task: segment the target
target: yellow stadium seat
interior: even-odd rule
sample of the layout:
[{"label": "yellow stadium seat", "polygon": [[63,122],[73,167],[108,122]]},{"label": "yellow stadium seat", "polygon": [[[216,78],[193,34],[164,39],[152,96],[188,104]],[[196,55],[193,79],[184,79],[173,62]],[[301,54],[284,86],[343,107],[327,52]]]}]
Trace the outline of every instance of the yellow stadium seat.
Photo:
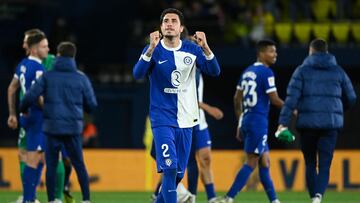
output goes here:
[{"label": "yellow stadium seat", "polygon": [[352,33],[356,41],[356,42],[360,42],[360,22],[356,22],[358,23],[352,23],[351,28]]},{"label": "yellow stadium seat", "polygon": [[338,43],[344,43],[348,42],[348,38],[350,29],[350,23],[346,22],[342,23],[334,23],[331,25],[332,31],[333,34],[335,38]]},{"label": "yellow stadium seat", "polygon": [[336,2],[333,0],[314,0],[311,6],[313,13],[317,21],[318,21],[322,22],[330,20],[328,18],[329,13],[336,14]]},{"label": "yellow stadium seat", "polygon": [[275,25],[275,34],[281,43],[286,44],[288,44],[289,43],[291,39],[292,29],[292,24],[290,23],[278,23],[276,24]]},{"label": "yellow stadium seat", "polygon": [[315,23],[317,24],[313,24],[313,31],[316,38],[321,38],[327,41],[328,41],[330,32],[330,24],[328,23]]},{"label": "yellow stadium seat", "polygon": [[294,26],[294,34],[295,36],[301,44],[308,44],[310,39],[311,29],[312,28],[312,24],[307,22],[303,22],[305,23],[296,23]]}]

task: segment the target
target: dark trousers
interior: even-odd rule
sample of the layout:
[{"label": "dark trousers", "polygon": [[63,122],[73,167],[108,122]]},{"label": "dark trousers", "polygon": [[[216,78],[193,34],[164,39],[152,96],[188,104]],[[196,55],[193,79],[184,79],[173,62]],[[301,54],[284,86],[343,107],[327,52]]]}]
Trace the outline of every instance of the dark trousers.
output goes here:
[{"label": "dark trousers", "polygon": [[60,150],[64,146],[68,154],[73,166],[75,169],[82,192],[83,200],[90,200],[89,187],[89,180],[83,157],[82,148],[82,144],[81,135],[60,135],[46,134],[45,153],[46,163],[47,167],[46,174],[46,184],[48,199],[49,202],[54,201],[55,195],[56,168],[58,163]]},{"label": "dark trousers", "polygon": [[340,130],[334,129],[330,130],[308,129],[299,129],[300,133],[301,149],[305,160],[306,170],[306,182],[309,194],[312,199],[318,193],[322,195],[324,194],[329,181],[329,175],[331,163],[333,158],[333,154],[336,144],[337,136]]}]

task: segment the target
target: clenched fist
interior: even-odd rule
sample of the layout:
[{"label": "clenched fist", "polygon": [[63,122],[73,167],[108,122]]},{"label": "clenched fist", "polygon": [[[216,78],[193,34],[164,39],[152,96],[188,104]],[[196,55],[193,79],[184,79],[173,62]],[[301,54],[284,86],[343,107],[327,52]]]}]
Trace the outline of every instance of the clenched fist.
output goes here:
[{"label": "clenched fist", "polygon": [[196,31],[192,38],[203,50],[205,54],[206,55],[208,56],[212,54],[212,53],[207,43],[207,41],[205,33],[200,31]]},{"label": "clenched fist", "polygon": [[150,48],[154,49],[157,45],[159,42],[161,37],[161,33],[159,31],[155,31],[151,33],[150,34]]}]

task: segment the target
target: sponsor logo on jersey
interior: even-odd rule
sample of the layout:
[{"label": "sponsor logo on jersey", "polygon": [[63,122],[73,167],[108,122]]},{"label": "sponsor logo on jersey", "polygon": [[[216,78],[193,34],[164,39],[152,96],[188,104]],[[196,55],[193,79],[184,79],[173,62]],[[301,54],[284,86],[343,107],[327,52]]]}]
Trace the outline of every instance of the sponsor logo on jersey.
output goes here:
[{"label": "sponsor logo on jersey", "polygon": [[183,92],[183,93],[187,92],[187,89],[183,89],[173,88],[164,88],[164,92],[166,93],[173,94],[177,94]]},{"label": "sponsor logo on jersey", "polygon": [[158,64],[162,64],[168,61],[169,60],[160,61],[159,59]]},{"label": "sponsor logo on jersey", "polygon": [[174,70],[171,74],[171,82],[174,87],[179,87],[181,83],[181,72],[178,70]]}]

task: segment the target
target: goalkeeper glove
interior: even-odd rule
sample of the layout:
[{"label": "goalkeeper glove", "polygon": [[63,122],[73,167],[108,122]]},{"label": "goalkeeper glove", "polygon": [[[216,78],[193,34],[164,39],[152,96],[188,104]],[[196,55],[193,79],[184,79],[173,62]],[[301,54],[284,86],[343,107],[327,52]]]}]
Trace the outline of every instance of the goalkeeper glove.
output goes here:
[{"label": "goalkeeper glove", "polygon": [[293,142],[295,140],[295,136],[289,131],[287,127],[283,127],[283,128],[278,129],[275,134],[275,137],[280,141],[281,141],[289,143]]}]

